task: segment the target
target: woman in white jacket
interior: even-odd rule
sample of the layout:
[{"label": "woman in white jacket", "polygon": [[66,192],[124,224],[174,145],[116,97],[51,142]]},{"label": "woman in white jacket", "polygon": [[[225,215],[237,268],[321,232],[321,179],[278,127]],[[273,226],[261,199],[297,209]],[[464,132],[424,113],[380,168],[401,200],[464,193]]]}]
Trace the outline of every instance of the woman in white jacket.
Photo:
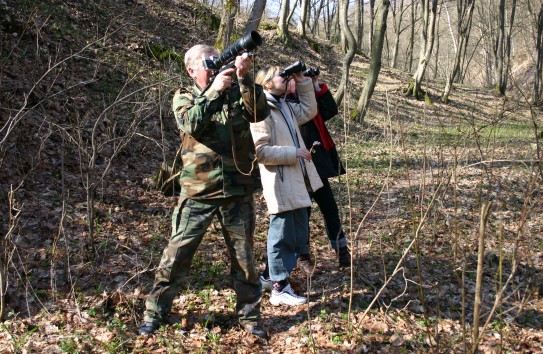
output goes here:
[{"label": "woman in white jacket", "polygon": [[317,106],[311,79],[304,77],[301,71],[292,75],[296,82],[300,103],[286,102],[283,97],[286,91],[289,77],[279,76],[280,67],[266,67],[257,73],[255,82],[263,86],[271,113],[268,118],[260,122],[251,124],[251,131],[255,145],[263,187],[263,192],[270,217],[267,245],[268,267],[273,288],[270,300],[271,305],[299,305],[306,302],[306,298],[296,295],[288,283],[288,278],[298,259],[312,264],[309,254],[308,208],[313,204],[308,193],[322,187],[322,182],[311,160],[311,153],[305,146],[298,127],[312,119],[317,113]]}]

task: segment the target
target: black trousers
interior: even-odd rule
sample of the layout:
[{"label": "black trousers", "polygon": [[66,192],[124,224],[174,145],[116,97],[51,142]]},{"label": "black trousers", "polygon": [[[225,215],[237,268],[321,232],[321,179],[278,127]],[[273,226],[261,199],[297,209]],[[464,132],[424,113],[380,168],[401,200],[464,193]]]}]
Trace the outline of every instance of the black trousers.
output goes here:
[{"label": "black trousers", "polygon": [[339,214],[339,210],[330,184],[327,178],[321,178],[323,185],[324,186],[315,192],[311,193],[311,197],[315,200],[323,216],[327,234],[331,247],[335,250],[347,246],[347,241],[343,231]]}]

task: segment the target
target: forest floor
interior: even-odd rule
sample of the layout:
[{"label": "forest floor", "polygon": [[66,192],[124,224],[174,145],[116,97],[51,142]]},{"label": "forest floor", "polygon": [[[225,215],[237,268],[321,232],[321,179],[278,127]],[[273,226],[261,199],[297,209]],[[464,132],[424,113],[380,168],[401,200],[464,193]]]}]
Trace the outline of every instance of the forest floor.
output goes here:
[{"label": "forest floor", "polygon": [[[328,123],[348,174],[331,180],[340,207],[353,258],[352,268],[339,268],[334,253],[328,246],[323,223],[317,207],[311,211],[311,247],[318,269],[310,278],[297,268],[291,276],[294,288],[309,299],[308,304],[293,308],[273,307],[266,292],[262,299],[262,321],[271,338],[266,341],[247,334],[236,325],[234,292],[229,285],[229,262],[218,222],[212,224],[194,259],[185,290],[176,298],[168,322],[153,336],[141,337],[135,333],[142,318],[144,301],[170,233],[170,218],[177,199],[154,188],[153,177],[162,162],[172,163],[179,143],[169,106],[173,90],[189,81],[177,64],[178,54],[197,42],[213,43],[213,22],[206,10],[189,1],[110,1],[90,0],[71,5],[56,1],[13,1],[2,26],[0,99],[2,131],[0,170],[1,256],[5,264],[7,279],[5,320],[0,323],[0,353],[168,353],[172,352],[255,353],[347,353],[468,352],[473,342],[473,324],[478,278],[481,286],[479,351],[486,353],[514,352],[535,353],[543,352],[543,210],[541,161],[537,161],[539,142],[534,127],[542,112],[519,99],[499,97],[489,90],[457,85],[447,105],[438,99],[444,83],[430,80],[424,83],[428,98],[422,102],[402,94],[411,77],[400,70],[383,67],[365,122],[355,122],[348,117],[363,86],[369,63],[366,56],[357,55],[351,69],[351,81],[339,115]],[[286,65],[299,59],[321,68],[323,80],[335,91],[340,77],[342,56],[340,49],[323,41],[315,43],[295,36],[287,48],[276,40],[273,28],[261,27],[265,43],[255,57],[255,65]],[[261,269],[265,255],[268,220],[262,195],[257,193],[256,259]],[[88,257],[88,181],[94,181],[94,257]],[[481,271],[478,276],[478,241],[482,232],[485,237]],[[91,160],[93,139],[101,144],[97,160]],[[12,133],[4,135],[6,122],[13,122]],[[488,218],[481,217],[483,205],[490,205]],[[139,121],[134,129],[129,122]]]}]

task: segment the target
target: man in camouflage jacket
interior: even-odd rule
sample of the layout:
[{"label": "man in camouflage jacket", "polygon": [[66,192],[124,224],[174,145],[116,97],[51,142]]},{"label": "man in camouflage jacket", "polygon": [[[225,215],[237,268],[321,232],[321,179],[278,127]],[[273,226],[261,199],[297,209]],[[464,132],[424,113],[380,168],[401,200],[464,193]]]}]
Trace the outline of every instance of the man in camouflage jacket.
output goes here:
[{"label": "man in camouflage jacket", "polygon": [[195,253],[214,216],[218,217],[227,248],[230,255],[232,284],[237,296],[236,310],[240,323],[245,330],[260,337],[267,337],[266,332],[259,326],[261,291],[259,276],[254,264],[253,238],[255,223],[255,212],[253,192],[260,187],[258,171],[250,129],[250,123],[264,120],[270,113],[261,86],[255,85],[248,73],[253,59],[247,55],[236,56],[235,67],[220,71],[209,85],[213,73],[204,68],[202,56],[216,56],[217,52],[212,46],[196,45],[185,53],[185,67],[195,83],[190,91],[180,90],[175,93],[173,100],[173,109],[182,140],[182,153],[183,169],[180,176],[181,190],[179,202],[173,213],[171,237],[162,257],[153,287],[146,301],[144,320],[139,329],[139,334],[146,335],[154,332],[170,310],[174,299],[181,289]]}]

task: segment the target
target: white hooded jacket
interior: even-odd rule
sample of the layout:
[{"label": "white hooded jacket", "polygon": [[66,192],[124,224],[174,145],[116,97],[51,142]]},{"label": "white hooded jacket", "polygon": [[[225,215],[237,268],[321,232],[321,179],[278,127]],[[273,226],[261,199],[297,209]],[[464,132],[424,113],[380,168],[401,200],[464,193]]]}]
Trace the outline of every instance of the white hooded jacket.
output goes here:
[{"label": "white hooded jacket", "polygon": [[[282,98],[278,100],[266,91],[267,100],[271,111],[270,116],[261,122],[251,123],[251,131],[258,160],[263,188],[263,194],[267,204],[269,215],[311,206],[312,204],[304,179],[304,169],[311,186],[311,190],[315,191],[322,187],[322,182],[313,163],[296,157],[297,148],[304,145],[298,126],[307,122],[317,115],[317,107],[312,80],[307,80],[297,84],[299,103],[286,101]],[[291,127],[287,123],[287,119]]]}]

